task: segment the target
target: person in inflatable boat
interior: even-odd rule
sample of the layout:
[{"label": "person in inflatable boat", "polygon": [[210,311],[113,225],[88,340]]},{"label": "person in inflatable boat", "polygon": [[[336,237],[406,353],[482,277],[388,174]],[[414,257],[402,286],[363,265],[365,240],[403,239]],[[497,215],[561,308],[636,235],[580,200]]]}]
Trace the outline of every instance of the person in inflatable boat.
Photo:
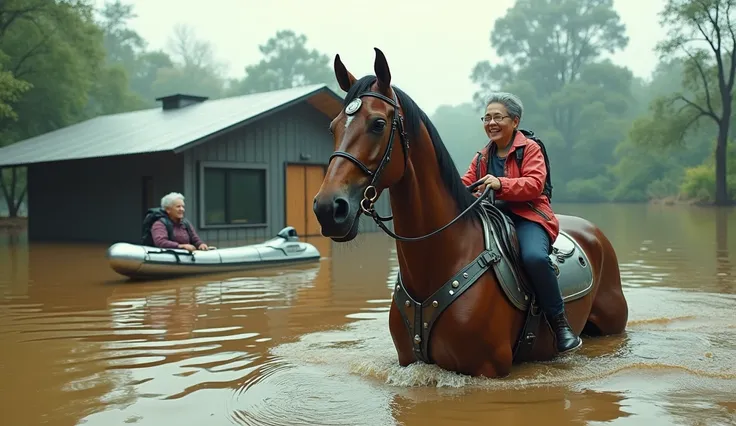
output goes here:
[{"label": "person in inflatable boat", "polygon": [[184,196],[176,192],[172,192],[161,198],[161,208],[150,209],[144,220],[143,244],[163,248],[175,248],[184,249],[190,252],[197,250],[207,250],[216,249],[203,242],[190,222],[184,218],[185,209]]}]

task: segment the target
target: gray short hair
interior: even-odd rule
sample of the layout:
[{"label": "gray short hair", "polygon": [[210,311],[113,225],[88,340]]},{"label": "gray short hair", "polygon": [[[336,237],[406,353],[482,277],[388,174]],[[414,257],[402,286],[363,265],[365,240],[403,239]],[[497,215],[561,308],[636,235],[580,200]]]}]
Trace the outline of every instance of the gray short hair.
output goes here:
[{"label": "gray short hair", "polygon": [[179,199],[183,200],[184,202],[185,197],[180,193],[174,192],[172,192],[162,197],[161,202],[161,207],[165,209],[173,204],[173,202]]},{"label": "gray short hair", "polygon": [[493,92],[487,97],[486,107],[493,103],[500,103],[506,108],[511,118],[517,118],[521,120],[523,112],[523,105],[521,99],[517,96],[508,92]]}]

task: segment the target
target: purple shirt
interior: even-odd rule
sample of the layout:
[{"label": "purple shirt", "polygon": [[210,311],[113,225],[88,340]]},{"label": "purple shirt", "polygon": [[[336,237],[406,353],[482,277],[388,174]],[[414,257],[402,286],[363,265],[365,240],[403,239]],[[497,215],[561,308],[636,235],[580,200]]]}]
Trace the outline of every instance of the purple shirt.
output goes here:
[{"label": "purple shirt", "polygon": [[190,226],[192,237],[191,242],[188,231],[181,222],[177,223],[172,221],[174,241],[168,239],[168,233],[164,224],[161,219],[160,219],[153,224],[151,229],[154,245],[160,248],[178,248],[179,244],[191,244],[197,248],[203,243],[194,228]]}]

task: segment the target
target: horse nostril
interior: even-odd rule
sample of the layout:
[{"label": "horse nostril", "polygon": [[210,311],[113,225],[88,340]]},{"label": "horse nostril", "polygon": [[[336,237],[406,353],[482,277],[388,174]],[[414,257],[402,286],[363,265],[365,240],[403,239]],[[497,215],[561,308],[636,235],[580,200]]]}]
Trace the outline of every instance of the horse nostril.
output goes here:
[{"label": "horse nostril", "polygon": [[333,216],[336,223],[342,223],[346,221],[348,217],[349,213],[349,204],[346,198],[340,197],[336,197],[334,201],[333,208]]}]

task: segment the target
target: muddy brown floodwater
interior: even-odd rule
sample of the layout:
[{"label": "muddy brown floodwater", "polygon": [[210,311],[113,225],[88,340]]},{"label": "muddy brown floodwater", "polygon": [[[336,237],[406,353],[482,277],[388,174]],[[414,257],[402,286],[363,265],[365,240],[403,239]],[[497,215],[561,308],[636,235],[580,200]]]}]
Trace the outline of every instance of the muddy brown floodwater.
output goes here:
[{"label": "muddy brown floodwater", "polygon": [[276,271],[258,271],[148,283],[128,283],[106,267],[104,246],[27,244],[25,234],[7,230],[0,233],[0,411],[3,425],[284,425],[602,425],[736,425],[736,211],[662,206],[556,205],[557,212],[579,214],[598,223],[616,247],[630,309],[628,332],[623,336],[586,340],[583,349],[566,359],[516,367],[510,377],[500,380],[472,379],[425,365],[398,367],[387,324],[390,289],[397,272],[393,241],[381,234],[366,234],[350,245],[338,245],[321,238],[310,239],[324,254],[320,263]]}]

